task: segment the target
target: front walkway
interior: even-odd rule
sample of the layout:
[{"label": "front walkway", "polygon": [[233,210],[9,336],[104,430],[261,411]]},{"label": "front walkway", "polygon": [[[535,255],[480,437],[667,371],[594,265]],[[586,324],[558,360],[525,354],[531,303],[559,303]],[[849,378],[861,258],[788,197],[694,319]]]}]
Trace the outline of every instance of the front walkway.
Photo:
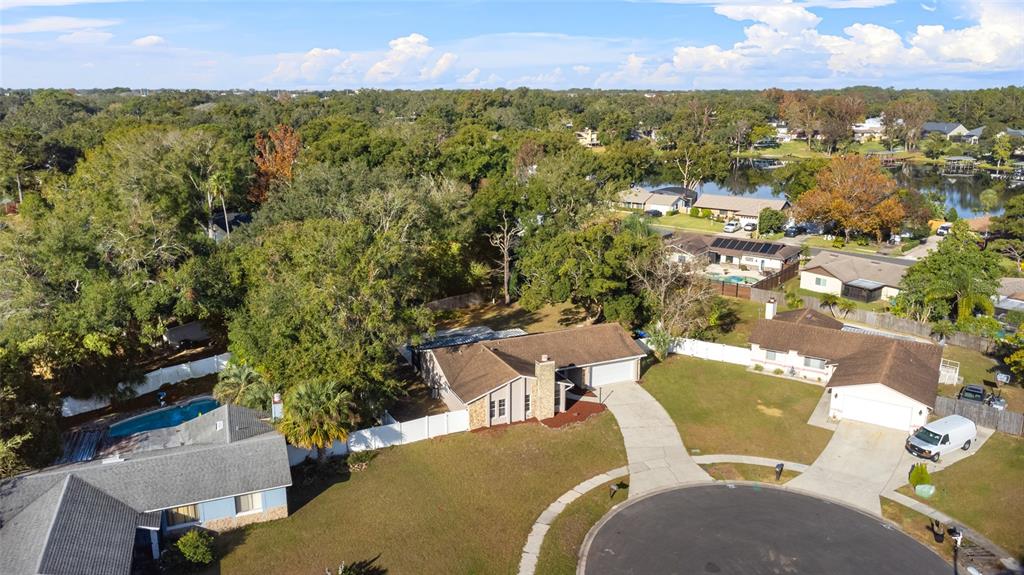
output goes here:
[{"label": "front walkway", "polygon": [[710,481],[711,477],[689,456],[681,440],[674,422],[659,402],[637,383],[628,382],[602,386],[602,394],[605,404],[614,415],[621,430],[627,455],[630,478],[629,497],[639,496],[652,491],[691,482]]},{"label": "front walkway", "polygon": [[819,495],[827,499],[834,499],[881,517],[879,497],[895,474],[903,455],[906,433],[883,427],[850,421],[842,421],[838,425],[829,443],[808,470],[786,484],[793,488]]}]

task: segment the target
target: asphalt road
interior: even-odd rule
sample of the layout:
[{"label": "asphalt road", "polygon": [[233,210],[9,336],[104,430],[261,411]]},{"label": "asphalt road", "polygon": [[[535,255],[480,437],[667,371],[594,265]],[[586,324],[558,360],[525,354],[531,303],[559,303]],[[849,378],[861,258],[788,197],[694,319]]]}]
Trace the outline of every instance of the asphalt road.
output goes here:
[{"label": "asphalt road", "polygon": [[953,568],[932,551],[899,531],[884,525],[882,521],[840,505],[782,490],[752,486],[728,486],[720,484],[679,489],[658,494],[621,508],[601,527],[589,546],[585,567],[585,575],[646,574],[696,574],[751,575],[771,574],[854,575],[932,575],[953,573]]}]

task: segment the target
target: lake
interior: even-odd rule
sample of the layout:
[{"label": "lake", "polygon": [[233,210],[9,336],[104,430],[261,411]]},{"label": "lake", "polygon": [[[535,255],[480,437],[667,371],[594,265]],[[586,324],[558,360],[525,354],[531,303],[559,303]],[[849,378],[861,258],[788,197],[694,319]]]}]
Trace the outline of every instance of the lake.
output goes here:
[{"label": "lake", "polygon": [[[946,208],[955,207],[960,217],[968,218],[984,215],[979,197],[982,191],[999,183],[983,172],[972,177],[961,177],[953,178],[942,176],[936,167],[906,164],[903,168],[891,170],[899,187],[924,191],[938,191],[944,196]],[[755,169],[750,167],[736,167],[725,180],[718,182],[705,182],[702,187],[702,193],[725,195],[740,195],[762,198],[772,198],[779,197],[772,188],[772,171]],[[1014,189],[1004,189],[1001,194],[999,206],[992,215],[1000,213],[1005,202],[1015,195],[1024,194],[1024,188],[1018,187]]]}]

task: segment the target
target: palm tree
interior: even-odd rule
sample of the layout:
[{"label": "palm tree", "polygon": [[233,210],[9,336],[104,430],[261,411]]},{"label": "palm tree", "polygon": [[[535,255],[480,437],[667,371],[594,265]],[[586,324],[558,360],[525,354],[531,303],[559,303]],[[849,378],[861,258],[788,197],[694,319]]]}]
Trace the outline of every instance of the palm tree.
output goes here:
[{"label": "palm tree", "polygon": [[835,306],[840,303],[839,298],[836,294],[826,293],[821,296],[819,305],[822,307],[828,307],[833,316],[835,317]]},{"label": "palm tree", "polygon": [[837,303],[838,307],[843,314],[843,317],[846,318],[852,311],[856,309],[856,303],[850,299],[840,298]]},{"label": "palm tree", "polygon": [[797,291],[794,289],[785,293],[785,300],[787,308],[791,310],[800,309],[804,307],[804,302],[802,298]]},{"label": "palm tree", "polygon": [[214,397],[221,403],[231,403],[251,407],[248,400],[251,388],[263,382],[262,376],[252,368],[244,364],[229,362],[219,374],[218,381],[213,390]]},{"label": "palm tree", "polygon": [[335,382],[312,381],[295,386],[287,395],[284,404],[284,416],[279,426],[279,430],[291,444],[308,449],[317,448],[317,461],[323,461],[326,449],[337,440],[346,441],[352,422],[350,410],[351,394]]}]

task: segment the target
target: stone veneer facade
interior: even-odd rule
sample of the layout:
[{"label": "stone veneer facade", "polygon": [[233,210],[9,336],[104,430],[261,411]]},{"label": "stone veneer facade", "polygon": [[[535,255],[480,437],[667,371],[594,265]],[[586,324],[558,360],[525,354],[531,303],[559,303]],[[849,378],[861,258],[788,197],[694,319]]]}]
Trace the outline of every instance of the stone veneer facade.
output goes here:
[{"label": "stone veneer facade", "polygon": [[533,386],[532,416],[539,420],[551,418],[555,416],[555,374],[556,370],[555,361],[536,361],[535,368],[536,377]]},{"label": "stone veneer facade", "polygon": [[488,416],[488,396],[486,396],[474,402],[469,404],[468,408],[469,414],[469,425],[470,429],[485,427],[489,425]]},{"label": "stone veneer facade", "polygon": [[229,517],[207,521],[202,524],[203,528],[218,532],[222,532],[242,527],[246,525],[284,518],[288,516],[288,510],[287,505],[283,505],[267,509],[260,512],[237,515],[233,517]]}]

